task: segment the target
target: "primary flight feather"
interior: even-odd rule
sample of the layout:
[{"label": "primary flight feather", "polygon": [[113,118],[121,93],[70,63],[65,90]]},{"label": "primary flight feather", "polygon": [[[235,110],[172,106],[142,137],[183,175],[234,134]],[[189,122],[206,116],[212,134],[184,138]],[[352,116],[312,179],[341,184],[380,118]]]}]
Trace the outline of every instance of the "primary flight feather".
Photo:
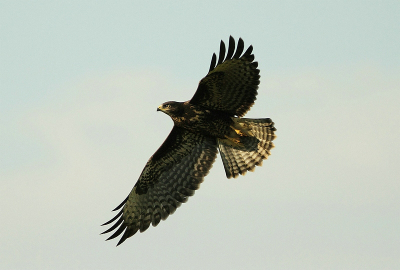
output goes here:
[{"label": "primary flight feather", "polygon": [[214,53],[208,74],[200,81],[196,92],[190,101],[182,102],[168,101],[156,108],[171,117],[174,123],[174,127],[164,142],[148,161],[137,182],[128,196],[114,211],[121,209],[115,217],[102,225],[108,225],[115,221],[115,224],[103,233],[115,231],[107,240],[112,239],[122,234],[119,245],[138,231],[143,232],[151,225],[157,226],[160,221],[165,219],[171,214],[196,191],[211,168],[219,149],[227,177],[236,177],[240,174],[244,175],[247,171],[251,171],[270,155],[270,151],[274,146],[273,142],[276,130],[271,119],[267,118],[256,119],[242,118],[255,102],[259,83],[259,77],[258,63],[254,61],[253,49],[251,45],[243,54],[244,46],[243,41],[240,37],[235,52],[235,40],[230,36],[227,56],[224,42],[221,40],[218,61]]}]

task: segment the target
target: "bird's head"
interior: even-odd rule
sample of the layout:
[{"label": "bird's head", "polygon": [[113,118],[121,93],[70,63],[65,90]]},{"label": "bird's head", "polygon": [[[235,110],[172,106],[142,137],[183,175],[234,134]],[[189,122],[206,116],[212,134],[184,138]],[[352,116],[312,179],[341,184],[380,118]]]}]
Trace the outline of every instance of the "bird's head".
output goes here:
[{"label": "bird's head", "polygon": [[183,114],[183,105],[181,102],[169,101],[158,106],[157,111],[161,111],[172,117],[177,116],[179,116],[182,112]]}]

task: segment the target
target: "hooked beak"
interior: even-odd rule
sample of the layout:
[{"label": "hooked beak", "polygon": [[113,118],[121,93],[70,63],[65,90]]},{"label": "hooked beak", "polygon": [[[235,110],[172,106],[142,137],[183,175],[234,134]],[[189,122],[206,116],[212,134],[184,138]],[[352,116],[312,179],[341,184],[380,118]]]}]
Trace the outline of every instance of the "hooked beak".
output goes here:
[{"label": "hooked beak", "polygon": [[161,106],[158,106],[157,111],[162,111]]}]

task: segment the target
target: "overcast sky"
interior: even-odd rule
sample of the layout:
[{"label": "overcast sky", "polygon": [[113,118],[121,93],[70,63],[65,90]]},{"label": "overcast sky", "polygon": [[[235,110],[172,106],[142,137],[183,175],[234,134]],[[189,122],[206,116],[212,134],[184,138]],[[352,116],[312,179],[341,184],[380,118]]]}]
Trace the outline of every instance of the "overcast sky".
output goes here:
[{"label": "overcast sky", "polygon": [[[400,109],[400,1],[388,1],[140,1],[2,1],[0,5],[0,201],[1,212],[0,233],[0,269],[400,269]],[[100,225],[114,216],[111,210],[124,200],[138,178],[146,162],[169,134],[173,122],[167,115],[156,112],[157,105],[169,100],[185,101],[192,97],[199,81],[208,71],[212,53],[218,53],[220,40],[228,41],[229,35],[243,38],[246,47],[252,44],[261,72],[261,81],[258,98],[247,117],[270,117],[275,121],[278,136],[271,157],[253,172],[236,179],[226,179],[220,156],[198,191],[168,219],[116,247],[116,240],[106,242]]]}]

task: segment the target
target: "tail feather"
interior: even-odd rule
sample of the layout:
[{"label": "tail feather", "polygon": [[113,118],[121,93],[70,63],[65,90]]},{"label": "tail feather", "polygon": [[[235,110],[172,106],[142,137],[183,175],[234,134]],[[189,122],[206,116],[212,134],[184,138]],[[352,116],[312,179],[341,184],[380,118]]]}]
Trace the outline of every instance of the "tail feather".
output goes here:
[{"label": "tail feather", "polygon": [[272,120],[268,118],[263,119],[233,118],[234,124],[233,129],[237,130],[236,134],[240,134],[240,142],[235,145],[232,141],[225,139],[218,139],[219,148],[227,177],[229,178],[233,177],[236,178],[239,174],[243,175],[248,171],[254,171],[255,166],[262,166],[263,159],[267,159],[270,154],[270,150],[274,147],[273,140],[277,137],[274,133],[276,129]]}]

